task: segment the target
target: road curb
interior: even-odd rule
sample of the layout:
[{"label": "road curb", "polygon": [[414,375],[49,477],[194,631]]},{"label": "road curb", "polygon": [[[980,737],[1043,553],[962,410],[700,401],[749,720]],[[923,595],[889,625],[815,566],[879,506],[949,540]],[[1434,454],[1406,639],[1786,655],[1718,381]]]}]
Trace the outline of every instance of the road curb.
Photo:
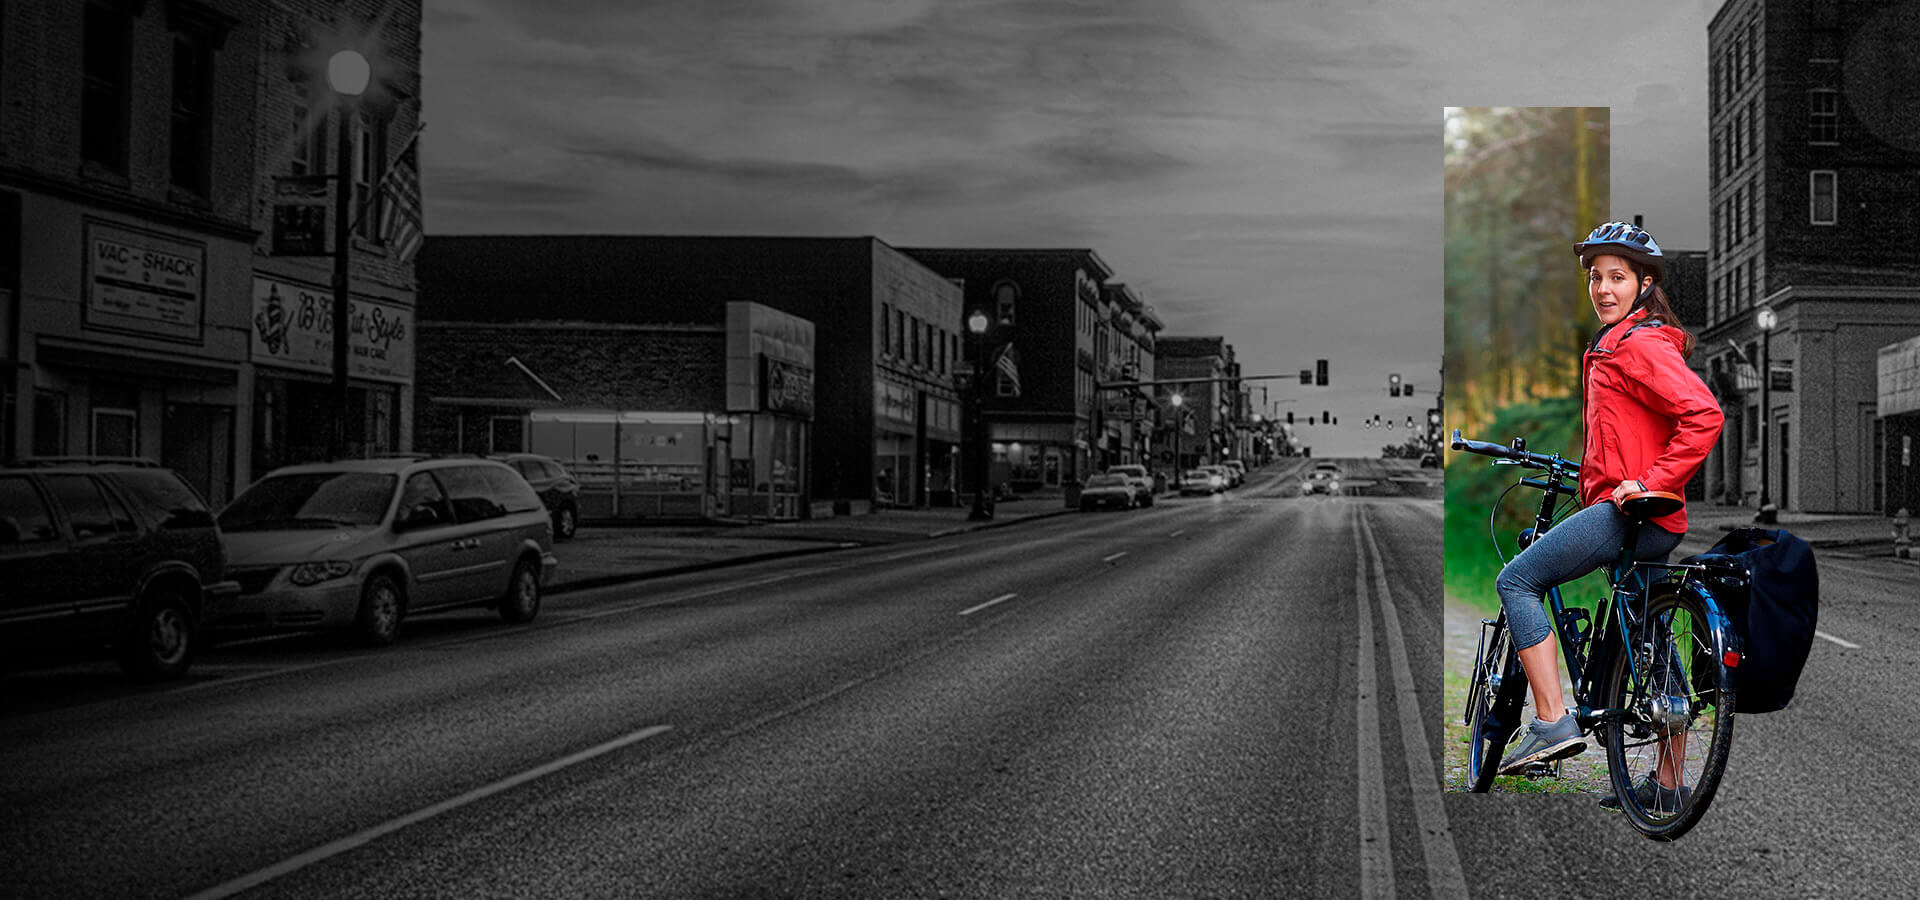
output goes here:
[{"label": "road curb", "polygon": [[930,532],[926,535],[928,540],[973,531],[1007,527],[1025,522],[1061,516],[1077,512],[1071,509],[1063,509],[1052,512],[1035,514],[1004,521],[979,523]]},{"label": "road curb", "polygon": [[724,568],[857,548],[870,545],[858,542],[839,542],[823,546],[748,555],[651,570],[602,576],[558,583],[547,587],[545,593],[549,596]]}]

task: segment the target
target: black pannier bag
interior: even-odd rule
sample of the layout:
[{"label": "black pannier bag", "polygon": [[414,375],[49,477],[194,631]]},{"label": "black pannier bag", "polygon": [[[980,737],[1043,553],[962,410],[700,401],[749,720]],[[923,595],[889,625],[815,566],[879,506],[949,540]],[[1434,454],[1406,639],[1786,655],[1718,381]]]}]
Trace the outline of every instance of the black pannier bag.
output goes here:
[{"label": "black pannier bag", "polygon": [[1815,639],[1818,599],[1818,576],[1813,551],[1806,542],[1782,529],[1740,528],[1729,532],[1708,553],[1686,558],[1683,563],[1705,564],[1704,581],[1743,639],[1744,652],[1735,672],[1736,712],[1763,713],[1781,710],[1788,706]]}]

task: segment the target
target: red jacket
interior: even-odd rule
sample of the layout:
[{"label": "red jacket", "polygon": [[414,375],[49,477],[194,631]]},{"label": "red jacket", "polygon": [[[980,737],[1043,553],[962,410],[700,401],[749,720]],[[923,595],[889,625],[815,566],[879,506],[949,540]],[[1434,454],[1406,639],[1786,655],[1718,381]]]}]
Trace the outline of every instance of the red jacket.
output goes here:
[{"label": "red jacket", "polygon": [[[1685,486],[1704,461],[1719,436],[1724,418],[1716,399],[1682,358],[1683,333],[1677,328],[1654,325],[1637,328],[1650,314],[1643,307],[1605,331],[1597,343],[1588,349],[1583,360],[1583,422],[1585,438],[1580,484],[1582,506],[1607,500],[1620,483],[1634,479],[1651,490],[1685,495]],[[1688,522],[1685,507],[1675,513],[1650,520],[1652,525],[1684,535]]]}]

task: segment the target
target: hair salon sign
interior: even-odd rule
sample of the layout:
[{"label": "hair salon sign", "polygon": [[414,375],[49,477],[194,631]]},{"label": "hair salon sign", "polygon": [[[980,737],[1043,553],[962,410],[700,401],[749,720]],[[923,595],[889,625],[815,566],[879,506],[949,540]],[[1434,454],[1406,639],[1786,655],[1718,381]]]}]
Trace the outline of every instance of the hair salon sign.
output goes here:
[{"label": "hair salon sign", "polygon": [[[254,280],[251,326],[251,358],[254,363],[328,374],[332,372],[332,300],[331,291],[258,276]],[[410,381],[414,375],[413,312],[401,306],[355,298],[349,306],[349,373],[355,377]]]}]

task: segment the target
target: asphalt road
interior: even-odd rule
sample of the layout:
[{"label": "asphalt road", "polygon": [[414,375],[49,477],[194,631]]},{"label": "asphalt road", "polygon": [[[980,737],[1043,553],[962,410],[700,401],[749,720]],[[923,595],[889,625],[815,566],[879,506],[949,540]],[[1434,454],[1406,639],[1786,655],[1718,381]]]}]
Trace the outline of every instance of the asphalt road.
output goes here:
[{"label": "asphalt road", "polygon": [[1225,496],[1165,500],[1150,510],[1060,517],[926,542],[854,550],[554,597],[532,626],[508,627],[478,613],[417,618],[395,648],[361,652],[310,636],[220,649],[183,684],[132,689],[102,669],[75,666],[0,679],[0,892],[10,896],[706,896],[1540,896],[1543,881],[1582,896],[1637,896],[1676,886],[1704,896],[1914,891],[1885,873],[1913,855],[1914,805],[1895,757],[1913,746],[1896,677],[1913,673],[1913,618],[1884,622],[1886,602],[1831,602],[1822,624],[1878,636],[1846,664],[1812,672],[1791,715],[1742,720],[1729,779],[1707,822],[1677,846],[1656,846],[1577,798],[1460,796],[1439,793],[1440,504],[1432,499],[1297,497],[1299,462],[1279,463]]}]

